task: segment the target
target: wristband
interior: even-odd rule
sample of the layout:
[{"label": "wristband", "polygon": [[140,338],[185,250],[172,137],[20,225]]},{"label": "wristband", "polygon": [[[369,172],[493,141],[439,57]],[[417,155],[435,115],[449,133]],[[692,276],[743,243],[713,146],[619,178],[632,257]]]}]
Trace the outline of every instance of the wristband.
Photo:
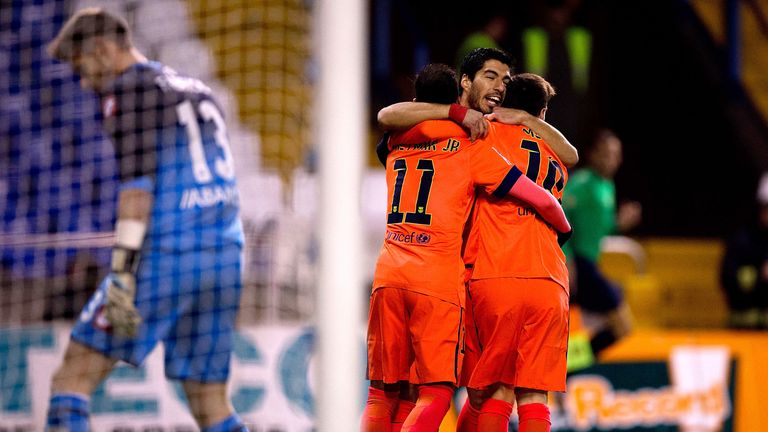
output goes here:
[{"label": "wristband", "polygon": [[140,254],[138,250],[134,250],[119,246],[115,246],[112,251],[111,270],[116,273],[125,273],[127,272],[135,274],[137,272],[138,268]]},{"label": "wristband", "polygon": [[459,104],[454,103],[450,105],[449,112],[449,118],[456,123],[460,125],[462,124],[465,117],[468,111],[468,108],[463,106]]},{"label": "wristband", "polygon": [[128,249],[137,250],[141,249],[144,239],[146,233],[147,225],[145,222],[135,219],[118,219],[115,226],[116,245]]},{"label": "wristband", "polygon": [[134,219],[118,219],[115,227],[116,243],[113,248],[112,255],[111,270],[115,272],[128,272],[135,273],[138,267],[139,259],[139,251],[143,243],[146,232],[147,226],[145,222]]}]

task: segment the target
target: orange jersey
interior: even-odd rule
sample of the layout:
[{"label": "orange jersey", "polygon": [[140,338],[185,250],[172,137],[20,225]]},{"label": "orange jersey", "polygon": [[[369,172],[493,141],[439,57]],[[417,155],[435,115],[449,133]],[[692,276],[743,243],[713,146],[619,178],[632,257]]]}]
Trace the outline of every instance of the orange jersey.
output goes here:
[{"label": "orange jersey", "polygon": [[[550,278],[568,290],[568,275],[563,252],[558,244],[556,231],[534,213],[533,209],[521,202],[508,197],[498,198],[486,193],[479,193],[473,214],[471,228],[465,252],[465,262],[474,265],[472,279],[480,279],[504,277],[531,278]],[[493,123],[485,140],[493,144],[510,163],[515,165],[533,181],[552,193],[557,199],[561,201],[568,174],[564,165],[544,141],[532,131],[522,126]]]},{"label": "orange jersey", "polygon": [[425,121],[407,131],[394,134],[389,139],[390,153],[387,158],[388,211],[385,238],[376,266],[373,288],[389,287],[406,289],[433,296],[463,306],[464,294],[464,265],[461,255],[462,233],[474,199],[476,186],[488,193],[506,194],[510,186],[504,179],[510,174],[512,166],[489,143],[471,143],[462,129],[451,121]]}]

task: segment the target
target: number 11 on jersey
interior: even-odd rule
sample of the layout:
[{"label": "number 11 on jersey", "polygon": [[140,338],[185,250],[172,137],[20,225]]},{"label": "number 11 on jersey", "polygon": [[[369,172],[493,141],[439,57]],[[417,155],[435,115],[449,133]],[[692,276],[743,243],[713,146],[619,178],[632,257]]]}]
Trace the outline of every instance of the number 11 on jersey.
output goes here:
[{"label": "number 11 on jersey", "polygon": [[434,176],[434,162],[430,159],[420,159],[417,164],[416,169],[422,172],[414,212],[401,212],[401,206],[400,206],[402,190],[406,179],[407,167],[407,163],[405,159],[395,159],[393,167],[397,174],[395,181],[391,204],[387,219],[387,224],[411,223],[416,224],[427,225],[431,224],[432,215],[427,212],[427,207]]}]

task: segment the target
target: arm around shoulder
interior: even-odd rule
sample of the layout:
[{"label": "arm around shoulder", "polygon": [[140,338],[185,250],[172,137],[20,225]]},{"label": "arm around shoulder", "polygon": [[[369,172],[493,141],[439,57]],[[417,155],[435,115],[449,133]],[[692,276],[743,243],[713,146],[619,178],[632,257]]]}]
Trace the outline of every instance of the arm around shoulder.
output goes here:
[{"label": "arm around shoulder", "polygon": [[523,124],[532,129],[544,139],[551,149],[568,168],[573,167],[578,163],[579,159],[578,151],[559,130],[545,121],[535,116],[530,116],[530,118],[526,118]]},{"label": "arm around shoulder", "polygon": [[380,110],[377,115],[377,120],[380,126],[386,130],[390,130],[407,129],[423,121],[430,120],[434,120],[449,119],[449,113],[450,105],[439,104],[420,102],[401,102],[386,107]]},{"label": "arm around shoulder", "polygon": [[511,108],[503,108],[495,108],[493,113],[486,116],[489,119],[496,120],[502,123],[509,124],[521,124],[535,131],[549,146],[565,165],[569,168],[576,165],[579,160],[578,151],[559,130],[540,118],[522,110]]}]

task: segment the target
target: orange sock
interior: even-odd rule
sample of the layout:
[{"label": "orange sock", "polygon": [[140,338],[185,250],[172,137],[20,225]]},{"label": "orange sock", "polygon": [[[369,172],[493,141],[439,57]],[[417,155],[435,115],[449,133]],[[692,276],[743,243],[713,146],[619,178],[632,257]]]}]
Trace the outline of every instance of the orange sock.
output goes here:
[{"label": "orange sock", "polygon": [[478,430],[493,432],[506,432],[508,429],[509,421],[513,408],[512,403],[497,399],[488,399],[483,404],[478,419]]},{"label": "orange sock", "polygon": [[518,406],[519,424],[519,432],[550,432],[551,426],[550,412],[547,405],[540,403],[525,404],[527,405]]},{"label": "orange sock", "polygon": [[407,400],[400,399],[398,402],[398,406],[393,418],[391,432],[400,432],[406,419],[410,413],[416,405],[414,402]]},{"label": "orange sock", "polygon": [[397,403],[397,392],[389,393],[369,386],[368,392],[368,396],[361,422],[361,432],[391,432],[391,421],[394,409]]},{"label": "orange sock", "polygon": [[416,405],[408,416],[402,428],[402,432],[434,432],[438,430],[443,418],[450,407],[451,399],[455,389],[445,385],[425,385],[419,387],[419,395]]},{"label": "orange sock", "polygon": [[471,406],[470,402],[467,400],[464,405],[458,417],[457,422],[457,432],[478,432],[478,422],[480,411]]}]

